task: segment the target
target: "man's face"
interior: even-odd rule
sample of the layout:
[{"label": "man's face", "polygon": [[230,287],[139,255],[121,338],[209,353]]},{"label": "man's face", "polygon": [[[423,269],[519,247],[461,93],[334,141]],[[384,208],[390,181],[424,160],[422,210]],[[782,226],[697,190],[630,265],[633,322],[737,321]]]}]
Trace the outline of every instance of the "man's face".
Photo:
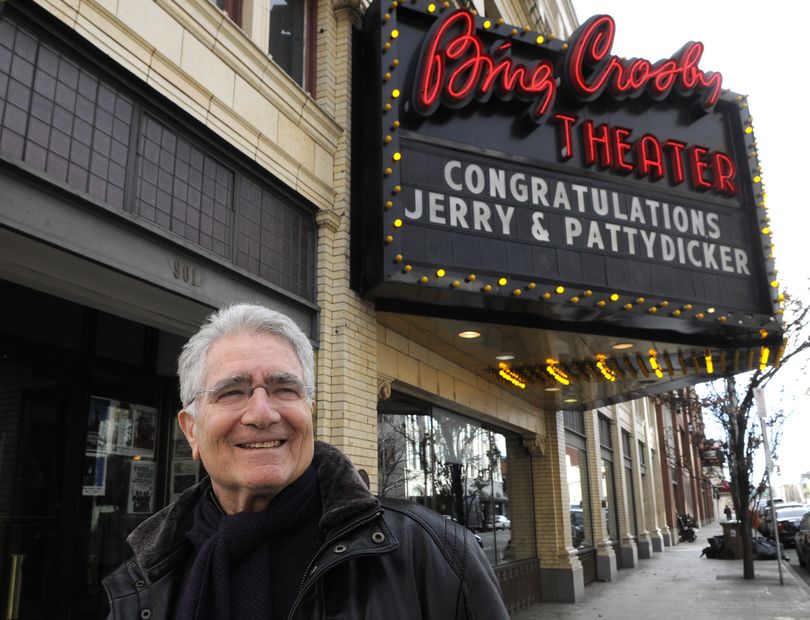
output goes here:
[{"label": "man's face", "polygon": [[[196,419],[184,410],[179,415],[180,425],[192,448],[194,460],[201,459],[210,476],[215,494],[227,513],[263,510],[272,498],[302,475],[313,459],[314,443],[311,410],[305,399],[288,400],[270,395],[260,387],[253,391],[252,395],[240,408],[214,401],[216,393],[199,393],[196,398],[198,413]],[[209,350],[204,383],[206,390],[217,389],[219,394],[223,394],[223,386],[250,387],[269,385],[283,386],[295,381],[300,386],[303,382],[301,365],[294,351],[286,341],[275,335],[238,334],[219,339]]]}]

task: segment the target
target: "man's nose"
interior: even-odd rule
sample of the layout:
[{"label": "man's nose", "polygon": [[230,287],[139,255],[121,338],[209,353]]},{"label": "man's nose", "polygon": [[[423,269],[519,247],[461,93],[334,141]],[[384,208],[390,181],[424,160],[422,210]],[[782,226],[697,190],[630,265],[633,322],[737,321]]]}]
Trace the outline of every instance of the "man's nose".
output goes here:
[{"label": "man's nose", "polygon": [[281,416],[276,406],[275,400],[269,394],[267,390],[264,386],[259,385],[254,388],[246,404],[241,420],[243,424],[256,426],[258,428],[265,428],[281,420]]}]

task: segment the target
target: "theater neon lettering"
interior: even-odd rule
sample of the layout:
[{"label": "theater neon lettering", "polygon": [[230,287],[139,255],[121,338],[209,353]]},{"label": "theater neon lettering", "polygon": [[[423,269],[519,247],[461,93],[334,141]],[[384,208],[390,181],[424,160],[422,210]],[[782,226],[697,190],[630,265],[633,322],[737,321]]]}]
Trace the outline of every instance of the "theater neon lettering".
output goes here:
[{"label": "theater neon lettering", "polygon": [[513,97],[533,102],[528,112],[535,122],[542,123],[550,112],[556,97],[557,84],[553,64],[547,60],[541,60],[529,67],[514,61],[511,56],[511,42],[502,40],[496,43],[489,52],[484,50],[484,43],[475,33],[475,18],[466,10],[459,10],[448,14],[433,25],[427,35],[421,51],[414,88],[413,104],[417,111],[424,115],[432,114],[441,103],[453,108],[464,108],[474,98],[485,103],[495,94],[504,101]]},{"label": "theater neon lettering", "polygon": [[690,145],[674,139],[661,140],[653,134],[645,133],[633,141],[631,129],[604,123],[596,124],[588,118],[579,123],[577,115],[555,114],[551,120],[557,125],[557,133],[562,161],[571,160],[581,147],[584,165],[623,174],[635,173],[639,178],[648,177],[655,182],[666,177],[674,187],[687,181],[692,189],[700,191],[710,190],[729,196],[738,194],[736,182],[737,171],[732,157],[721,151],[714,151],[699,145]]},{"label": "theater neon lettering", "polygon": [[675,90],[682,96],[700,95],[700,106],[707,112],[712,109],[720,97],[722,85],[722,75],[717,72],[704,72],[698,66],[704,50],[703,44],[699,42],[689,42],[670,58],[653,63],[643,58],[622,60],[611,54],[615,33],[615,22],[609,15],[599,15],[587,20],[573,35],[563,61],[562,79],[568,90],[583,102],[594,101],[607,90],[614,99],[633,98],[645,93],[654,100],[664,100]]},{"label": "theater neon lettering", "polygon": [[721,95],[722,75],[717,72],[704,72],[698,67],[704,48],[702,43],[690,42],[670,58],[654,62],[644,59],[622,60],[611,54],[615,31],[615,22],[609,15],[592,17],[575,32],[558,68],[550,58],[543,58],[529,65],[513,60],[511,40],[500,39],[488,47],[476,32],[475,19],[467,9],[460,9],[446,14],[435,22],[428,32],[420,50],[412,100],[415,110],[425,116],[432,114],[442,103],[451,108],[463,108],[474,99],[485,103],[494,95],[503,100],[518,99],[530,102],[529,115],[535,123],[543,123],[551,113],[558,94],[558,83],[574,98],[582,102],[591,102],[606,93],[616,100],[638,97],[644,93],[654,100],[664,100],[674,93],[682,97],[698,96],[700,108],[706,113],[713,108]]}]

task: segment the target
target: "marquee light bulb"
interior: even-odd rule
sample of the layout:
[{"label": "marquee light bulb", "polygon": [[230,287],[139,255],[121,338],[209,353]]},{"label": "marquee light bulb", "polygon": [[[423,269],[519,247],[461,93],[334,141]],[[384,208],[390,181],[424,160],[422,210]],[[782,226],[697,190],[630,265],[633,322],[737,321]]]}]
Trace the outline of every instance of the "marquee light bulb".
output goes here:
[{"label": "marquee light bulb", "polygon": [[482,290],[487,293],[492,291],[492,286],[489,284],[487,284],[483,286]]},{"label": "marquee light bulb", "polygon": [[556,287],[555,292],[558,294],[562,294],[565,292],[565,288],[561,285]]},{"label": "marquee light bulb", "polygon": [[619,300],[619,295],[615,293],[614,293],[610,295],[610,300],[615,302]]},{"label": "marquee light bulb", "polygon": [[502,277],[498,280],[498,284],[501,286],[506,286],[506,285],[508,282],[507,278],[503,277]]},{"label": "marquee light bulb", "polygon": [[399,31],[395,29],[393,30],[392,31],[390,36],[393,40],[394,39],[398,38],[399,34]]},{"label": "marquee light bulb", "polygon": [[446,271],[442,268],[438,268],[436,272],[436,276],[440,278],[445,276],[446,275]]},{"label": "marquee light bulb", "polygon": [[393,224],[395,228],[400,228],[403,224],[403,220],[399,218],[398,218],[394,220]]},{"label": "marquee light bulb", "polygon": [[542,35],[538,35],[536,39],[536,44],[540,45],[543,44],[545,39],[544,38]]}]

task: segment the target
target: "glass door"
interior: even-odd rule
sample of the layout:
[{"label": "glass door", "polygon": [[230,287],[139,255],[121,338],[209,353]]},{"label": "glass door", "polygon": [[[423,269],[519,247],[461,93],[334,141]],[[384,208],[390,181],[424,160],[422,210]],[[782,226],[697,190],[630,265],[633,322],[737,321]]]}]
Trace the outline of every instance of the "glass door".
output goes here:
[{"label": "glass door", "polygon": [[84,411],[79,413],[87,419],[83,443],[82,476],[76,519],[77,547],[74,554],[72,617],[97,618],[106,605],[106,595],[100,581],[132,555],[126,540],[127,535],[140,523],[164,505],[165,486],[161,481],[165,473],[165,461],[159,448],[162,432],[161,411],[171,386],[164,386],[153,377],[122,377],[93,373]]},{"label": "glass door", "polygon": [[42,594],[57,592],[61,555],[59,551],[59,535],[67,430],[66,420],[69,403],[69,388],[65,383],[44,377],[34,369],[0,362],[0,559],[0,603],[4,618],[54,618],[54,599]]}]

